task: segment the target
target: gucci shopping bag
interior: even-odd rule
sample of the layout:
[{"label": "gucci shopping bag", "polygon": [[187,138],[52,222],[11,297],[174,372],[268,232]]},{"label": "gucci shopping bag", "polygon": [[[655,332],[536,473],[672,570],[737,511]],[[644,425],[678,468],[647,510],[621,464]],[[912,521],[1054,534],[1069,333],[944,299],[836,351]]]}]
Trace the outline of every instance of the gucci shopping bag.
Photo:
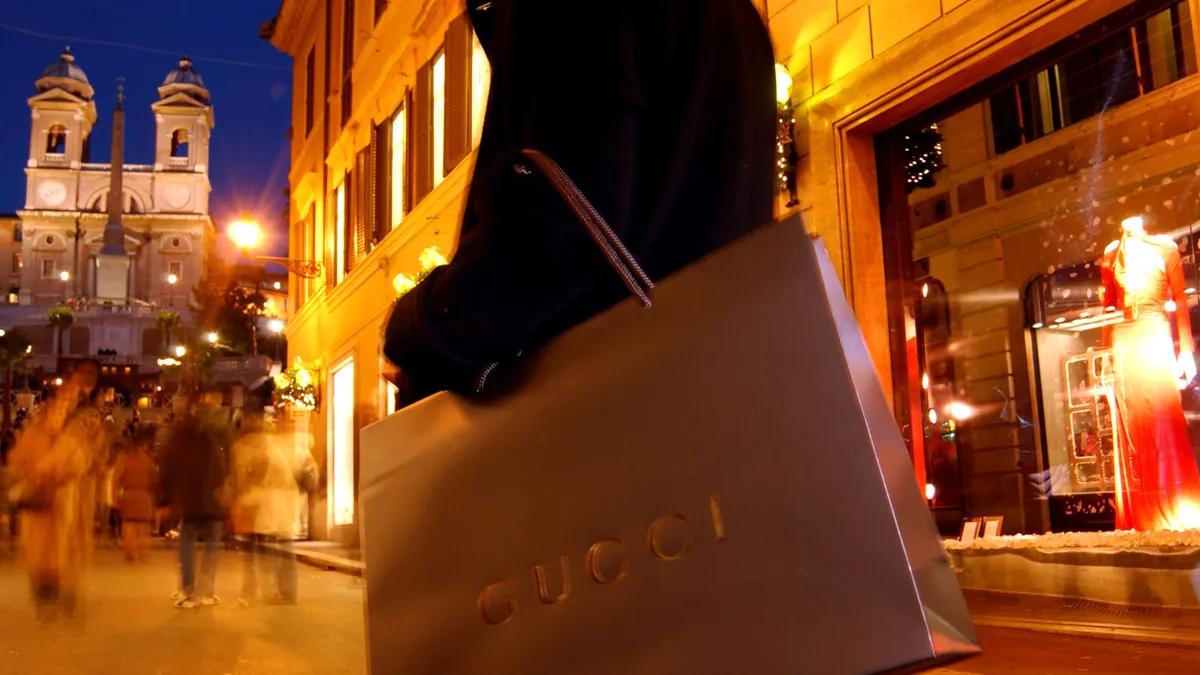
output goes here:
[{"label": "gucci shopping bag", "polygon": [[650,299],[644,276],[603,222],[548,158],[529,152],[531,160],[548,174],[635,295],[520,361],[520,387],[478,400],[441,393],[363,429],[360,479],[370,666],[374,675],[820,675],[916,670],[978,653],[978,641],[864,342],[823,245],[809,236],[799,217],[767,225],[659,283]]}]

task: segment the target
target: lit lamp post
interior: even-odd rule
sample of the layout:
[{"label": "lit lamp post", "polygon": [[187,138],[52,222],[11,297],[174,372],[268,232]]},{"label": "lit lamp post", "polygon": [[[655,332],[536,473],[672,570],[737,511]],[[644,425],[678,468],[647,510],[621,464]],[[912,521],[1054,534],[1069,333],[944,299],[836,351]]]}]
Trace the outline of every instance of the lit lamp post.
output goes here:
[{"label": "lit lamp post", "polygon": [[169,306],[173,308],[173,301],[174,289],[175,285],[178,281],[177,275],[173,274],[169,274],[167,277],[167,282],[169,286]]},{"label": "lit lamp post", "polygon": [[68,283],[70,279],[70,273],[64,269],[59,275],[62,282],[61,300],[65,302],[67,294],[67,289]]}]

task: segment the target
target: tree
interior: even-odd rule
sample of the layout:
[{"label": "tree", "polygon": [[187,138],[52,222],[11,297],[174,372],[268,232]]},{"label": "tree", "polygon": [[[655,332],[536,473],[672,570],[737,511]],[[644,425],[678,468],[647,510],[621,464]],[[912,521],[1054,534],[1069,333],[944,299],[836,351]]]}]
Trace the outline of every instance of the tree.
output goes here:
[{"label": "tree", "polygon": [[12,378],[13,372],[24,368],[29,358],[31,349],[31,341],[19,330],[10,330],[0,335],[0,367],[3,373],[3,381],[2,385],[3,393],[3,421],[0,425],[5,431],[11,427],[12,419]]},{"label": "tree", "polygon": [[55,329],[56,355],[61,355],[63,350],[63,332],[70,329],[76,323],[76,318],[72,309],[64,305],[60,305],[53,308],[48,311],[46,316],[48,325]]},{"label": "tree", "polygon": [[171,343],[171,336],[181,327],[181,317],[177,312],[164,310],[160,310],[157,315],[155,321],[155,326],[163,333],[163,352],[167,353]]},{"label": "tree", "polygon": [[251,323],[261,313],[267,299],[261,292],[235,284],[231,276],[228,280],[217,277],[206,277],[196,287],[193,297],[193,309],[197,325],[216,332],[220,337],[221,344],[237,355],[251,354],[254,337]]}]

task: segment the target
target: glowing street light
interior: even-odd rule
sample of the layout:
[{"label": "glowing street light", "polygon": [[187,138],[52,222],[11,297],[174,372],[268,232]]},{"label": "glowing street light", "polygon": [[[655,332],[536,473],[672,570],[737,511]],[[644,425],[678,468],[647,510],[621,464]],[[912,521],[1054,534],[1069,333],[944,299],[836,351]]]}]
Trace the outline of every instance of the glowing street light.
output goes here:
[{"label": "glowing street light", "polygon": [[55,386],[60,386],[64,383],[61,377],[54,379],[54,382]]},{"label": "glowing street light", "polygon": [[182,358],[186,353],[186,348],[181,345],[176,347],[175,352],[178,358]]},{"label": "glowing street light", "polygon": [[228,231],[229,236],[240,249],[247,252],[259,243],[261,236],[261,229],[259,225],[248,218],[244,218],[231,224]]},{"label": "glowing street light", "polygon": [[216,344],[219,338],[218,334],[214,332],[209,332],[206,336],[206,338],[209,343]]},{"label": "glowing street light", "polygon": [[268,327],[271,332],[276,333],[281,333],[284,328],[284,322],[279,319],[273,319],[268,322]]},{"label": "glowing street light", "polygon": [[277,281],[275,282],[274,282],[273,286],[275,290],[281,290],[281,282]]},{"label": "glowing street light", "polygon": [[168,284],[175,285],[178,281],[178,277],[174,274],[169,274],[167,277]]},{"label": "glowing street light", "polygon": [[60,274],[60,278],[64,283],[70,280],[70,273],[64,269]]}]

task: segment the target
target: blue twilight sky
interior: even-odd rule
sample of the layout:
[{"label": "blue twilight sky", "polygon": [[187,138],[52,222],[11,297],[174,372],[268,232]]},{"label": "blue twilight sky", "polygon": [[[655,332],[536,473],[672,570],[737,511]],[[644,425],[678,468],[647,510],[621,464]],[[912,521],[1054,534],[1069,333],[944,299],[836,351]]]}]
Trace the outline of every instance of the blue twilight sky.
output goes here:
[{"label": "blue twilight sky", "polygon": [[[211,143],[211,209],[219,227],[248,211],[271,229],[270,249],[279,255],[286,251],[286,226],[279,217],[286,204],[282,191],[287,186],[291,83],[291,59],[258,37],[259,25],[277,12],[280,0],[211,0],[185,3],[156,0],[59,0],[47,3],[29,0],[0,0],[0,149],[0,213],[11,213],[24,207],[25,185],[24,167],[28,157],[30,113],[26,100],[35,93],[34,82],[68,44],[94,89],[98,120],[92,133],[91,161],[110,161],[112,115],[117,77],[125,77],[126,142],[125,162],[144,165],[153,161],[154,121],[150,106],[157,98],[157,88],[182,55],[190,56],[211,94],[215,120]],[[126,44],[166,52],[162,53],[95,42]]]}]

